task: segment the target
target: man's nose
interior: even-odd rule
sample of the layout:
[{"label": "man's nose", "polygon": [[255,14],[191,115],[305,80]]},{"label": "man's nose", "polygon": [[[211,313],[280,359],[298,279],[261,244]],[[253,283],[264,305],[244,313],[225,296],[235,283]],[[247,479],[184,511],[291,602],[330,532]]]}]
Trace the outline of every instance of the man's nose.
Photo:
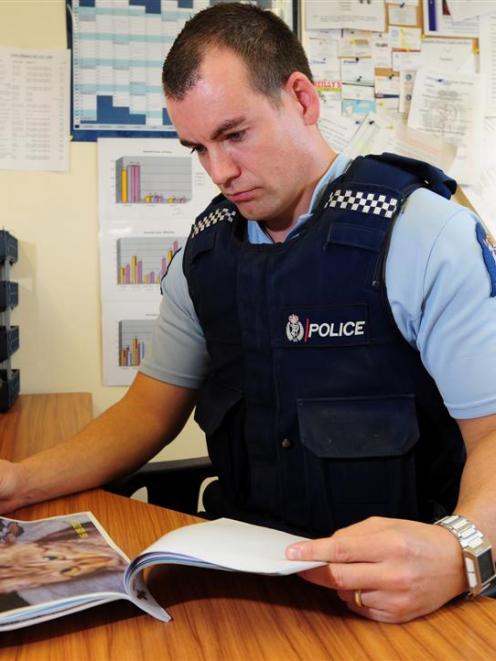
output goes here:
[{"label": "man's nose", "polygon": [[231,156],[223,147],[223,145],[219,145],[217,149],[213,150],[210,154],[209,171],[209,175],[215,184],[221,187],[226,185],[229,181],[238,176],[240,172],[239,167]]}]

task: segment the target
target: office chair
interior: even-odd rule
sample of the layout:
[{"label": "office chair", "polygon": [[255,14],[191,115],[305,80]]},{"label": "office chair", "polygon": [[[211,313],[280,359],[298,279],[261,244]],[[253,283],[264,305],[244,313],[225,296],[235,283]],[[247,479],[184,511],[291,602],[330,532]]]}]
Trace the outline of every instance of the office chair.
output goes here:
[{"label": "office chair", "polygon": [[135,472],[117,479],[103,486],[106,491],[129,497],[139,489],[143,487],[147,489],[149,503],[186,513],[196,515],[198,510],[198,497],[201,485],[206,478],[216,476],[215,471],[208,457],[202,457],[191,459],[149,462]]}]

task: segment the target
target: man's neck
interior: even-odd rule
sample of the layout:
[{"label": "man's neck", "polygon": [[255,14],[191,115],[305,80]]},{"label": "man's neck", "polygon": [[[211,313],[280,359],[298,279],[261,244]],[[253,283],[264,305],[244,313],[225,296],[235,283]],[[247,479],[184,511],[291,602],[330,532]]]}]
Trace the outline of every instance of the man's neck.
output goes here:
[{"label": "man's neck", "polygon": [[263,220],[260,224],[264,232],[271,238],[274,243],[284,242],[289,234],[295,226],[302,214],[309,212],[310,203],[315,189],[319,182],[331,166],[337,156],[333,151],[329,161],[328,160],[324,169],[315,180],[311,181],[310,185],[303,191],[298,203],[292,211],[288,215],[291,219],[285,222],[283,219],[265,222]]},{"label": "man's neck", "polygon": [[271,238],[274,243],[281,243],[285,241],[288,235],[295,225],[295,221],[290,227],[279,230],[272,230],[268,228],[264,223],[263,225],[263,229],[266,234]]}]

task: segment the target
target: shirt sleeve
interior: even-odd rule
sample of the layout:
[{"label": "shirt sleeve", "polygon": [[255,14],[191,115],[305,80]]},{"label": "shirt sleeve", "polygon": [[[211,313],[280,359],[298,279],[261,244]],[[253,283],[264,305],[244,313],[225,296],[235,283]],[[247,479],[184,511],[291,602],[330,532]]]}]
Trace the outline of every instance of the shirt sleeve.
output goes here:
[{"label": "shirt sleeve", "polygon": [[182,267],[183,250],[175,256],[162,283],[163,293],[158,317],[153,330],[150,344],[139,371],[148,376],[170,384],[193,389],[200,387],[207,373],[209,360],[205,339],[191,299]]},{"label": "shirt sleeve", "polygon": [[403,336],[419,350],[424,365],[435,380],[450,414],[458,420],[496,413],[496,298],[491,296],[491,281],[476,234],[478,218],[469,210],[450,202],[434,200],[429,191],[424,191],[411,206],[404,218],[400,218],[393,233],[386,271],[386,284],[394,317]]}]

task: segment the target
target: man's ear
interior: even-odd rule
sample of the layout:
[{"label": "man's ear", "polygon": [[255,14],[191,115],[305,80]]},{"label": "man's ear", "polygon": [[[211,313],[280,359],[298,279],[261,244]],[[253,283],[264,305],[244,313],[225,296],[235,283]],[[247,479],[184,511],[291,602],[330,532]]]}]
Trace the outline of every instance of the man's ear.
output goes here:
[{"label": "man's ear", "polygon": [[290,75],[283,88],[295,102],[300,113],[306,125],[312,125],[316,124],[320,116],[320,100],[316,89],[313,84],[306,75],[296,70]]}]

